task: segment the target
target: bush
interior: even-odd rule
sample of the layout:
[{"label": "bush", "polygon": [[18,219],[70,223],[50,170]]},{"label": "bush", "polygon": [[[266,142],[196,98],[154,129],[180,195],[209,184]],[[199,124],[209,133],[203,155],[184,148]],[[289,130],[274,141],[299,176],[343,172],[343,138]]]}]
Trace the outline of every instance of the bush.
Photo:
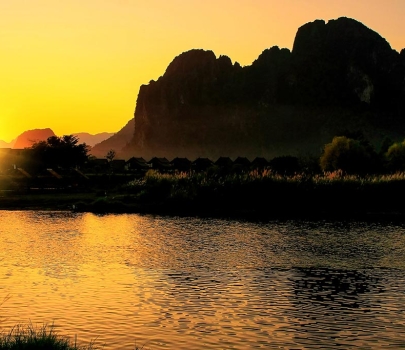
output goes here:
[{"label": "bush", "polygon": [[322,170],[327,172],[340,170],[349,174],[357,174],[362,175],[370,172],[373,167],[372,153],[359,141],[344,136],[335,136],[331,143],[325,145],[324,151],[320,159],[320,165]]},{"label": "bush", "polygon": [[404,141],[397,143],[392,144],[388,149],[388,150],[385,155],[386,160],[387,162],[387,166],[389,170],[394,172],[397,171],[404,171],[405,169],[405,139]]}]

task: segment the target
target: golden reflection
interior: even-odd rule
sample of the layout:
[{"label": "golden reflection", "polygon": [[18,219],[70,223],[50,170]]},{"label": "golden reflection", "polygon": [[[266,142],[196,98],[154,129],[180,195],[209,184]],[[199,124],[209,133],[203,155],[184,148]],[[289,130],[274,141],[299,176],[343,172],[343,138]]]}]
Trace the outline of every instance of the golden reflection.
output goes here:
[{"label": "golden reflection", "polygon": [[[327,234],[321,234],[325,227],[321,222],[310,229],[306,224],[299,225],[276,223],[265,225],[232,221],[172,218],[134,215],[101,215],[60,212],[0,211],[0,298],[9,295],[9,299],[1,305],[2,325],[4,330],[20,322],[53,323],[66,335],[76,334],[80,342],[95,339],[107,350],[118,348],[133,349],[135,344],[156,348],[164,347],[181,349],[218,347],[240,349],[255,344],[268,348],[274,347],[289,348],[315,347],[321,343],[334,348],[339,340],[344,346],[347,338],[359,336],[363,330],[368,330],[369,337],[356,340],[355,344],[367,348],[378,339],[387,339],[397,342],[404,331],[405,317],[401,311],[404,300],[402,269],[378,269],[384,255],[395,254],[397,259],[403,258],[405,243],[402,228],[373,227],[369,230],[353,227],[344,233],[329,226]],[[361,267],[349,269],[338,269],[347,260],[351,266],[365,258],[376,263],[376,268],[361,272]],[[320,268],[318,264],[327,258],[337,266]],[[352,250],[357,243],[354,260]]]}]

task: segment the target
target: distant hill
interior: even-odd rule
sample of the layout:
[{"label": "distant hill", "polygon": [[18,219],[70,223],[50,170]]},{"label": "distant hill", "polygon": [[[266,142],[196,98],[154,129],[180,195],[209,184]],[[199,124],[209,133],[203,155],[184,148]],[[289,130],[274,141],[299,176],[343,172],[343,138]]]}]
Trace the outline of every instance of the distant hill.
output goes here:
[{"label": "distant hill", "polygon": [[114,133],[103,132],[103,133],[92,134],[84,132],[79,132],[81,133],[74,133],[73,135],[77,136],[79,139],[79,143],[85,143],[90,146],[92,147],[98,143],[99,143],[105,140],[114,135]]},{"label": "distant hill", "polygon": [[131,155],[124,152],[123,150],[128,143],[133,137],[134,133],[134,126],[135,124],[134,119],[131,119],[122,129],[107,139],[97,144],[91,149],[90,154],[96,157],[102,158],[106,155],[109,150],[113,149],[116,153],[116,158],[129,158]]},{"label": "distant hill", "polygon": [[12,148],[15,142],[15,140],[13,140],[10,142],[9,143],[5,141],[1,140],[0,141],[0,148]]},{"label": "distant hill", "polygon": [[[21,134],[14,140],[9,143],[4,141],[0,140],[0,148],[14,148],[18,149],[20,148],[31,147],[34,142],[47,140],[47,138],[52,136],[56,136],[54,132],[49,128],[44,129],[38,129],[28,130]],[[79,143],[85,143],[91,147],[105,140],[114,135],[114,133],[102,132],[103,133],[92,134],[84,132],[74,133],[73,135],[77,136],[79,140]]]},{"label": "distant hill", "polygon": [[[305,24],[298,29],[292,50],[275,46],[265,50],[250,66],[243,67],[226,56],[216,57],[212,51],[195,49],[182,53],[173,59],[163,76],[140,87],[134,115],[131,141],[123,148],[123,153],[146,158],[157,157],[187,157],[192,160],[198,157],[245,156],[252,159],[257,156],[268,158],[284,155],[320,154],[324,145],[343,130],[356,131],[360,130],[376,147],[386,136],[395,141],[405,138],[405,49],[399,53],[391,48],[388,42],[377,33],[354,19],[343,17],[328,21],[318,20]],[[120,146],[127,143],[128,134],[118,142],[120,135],[116,134],[102,150],[100,144],[94,147],[101,155],[113,147],[118,152]]]},{"label": "distant hill", "polygon": [[53,131],[49,128],[45,128],[47,129],[35,129],[26,131],[21,134],[17,137],[15,142],[13,148],[18,149],[22,149],[27,147],[31,147],[35,142],[48,140],[47,139],[52,136],[56,136]]}]

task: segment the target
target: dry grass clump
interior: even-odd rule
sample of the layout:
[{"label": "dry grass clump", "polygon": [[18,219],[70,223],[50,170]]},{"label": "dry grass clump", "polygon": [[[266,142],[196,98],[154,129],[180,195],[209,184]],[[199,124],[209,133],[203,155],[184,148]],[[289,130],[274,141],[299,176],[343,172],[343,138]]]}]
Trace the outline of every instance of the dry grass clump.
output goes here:
[{"label": "dry grass clump", "polygon": [[93,342],[86,346],[81,346],[77,345],[76,340],[72,341],[69,338],[58,335],[55,331],[53,326],[43,325],[39,327],[34,326],[31,324],[26,325],[16,325],[7,333],[1,334],[0,341],[0,350],[91,350],[95,349]]}]

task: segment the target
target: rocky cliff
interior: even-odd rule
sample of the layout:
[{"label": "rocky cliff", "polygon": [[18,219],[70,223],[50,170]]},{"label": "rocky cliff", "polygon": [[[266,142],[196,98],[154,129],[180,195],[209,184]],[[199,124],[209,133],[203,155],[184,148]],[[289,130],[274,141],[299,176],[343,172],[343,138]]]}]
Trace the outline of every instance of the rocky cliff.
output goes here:
[{"label": "rocky cliff", "polygon": [[140,87],[134,117],[134,127],[132,140],[124,149],[127,154],[149,158],[155,156],[197,158],[195,157],[244,156],[251,158],[262,156],[268,158],[280,155],[319,154],[324,144],[343,129],[362,130],[371,140],[376,142],[388,136],[395,140],[404,137],[405,115],[405,51],[397,52],[378,34],[356,20],[343,17],[327,22],[320,20],[305,24],[298,29],[292,51],[275,47],[267,49],[249,66],[243,67],[226,56],[216,57],[212,51],[194,49],[176,56],[160,78]]}]

